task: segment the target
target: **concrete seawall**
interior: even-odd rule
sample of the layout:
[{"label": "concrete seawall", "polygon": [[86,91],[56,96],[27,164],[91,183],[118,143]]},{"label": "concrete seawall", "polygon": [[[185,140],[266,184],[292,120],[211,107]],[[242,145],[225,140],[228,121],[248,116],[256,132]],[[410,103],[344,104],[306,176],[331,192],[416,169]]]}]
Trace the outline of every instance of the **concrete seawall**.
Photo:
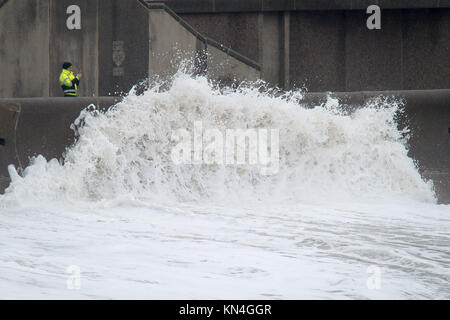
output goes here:
[{"label": "concrete seawall", "polygon": [[9,183],[7,166],[14,163],[19,172],[29,164],[30,157],[41,154],[47,158],[60,158],[67,147],[74,143],[74,136],[70,126],[78,116],[81,110],[91,104],[95,104],[101,108],[107,108],[115,103],[119,99],[114,97],[103,97],[99,98],[31,98],[9,99],[0,99],[0,138],[2,142],[0,146],[0,193]]},{"label": "concrete seawall", "polygon": [[[203,35],[214,39],[257,62],[261,67],[261,75],[264,80],[287,89],[305,86],[313,92],[332,91],[430,90],[450,88],[450,61],[448,57],[450,33],[450,5],[449,1],[349,0],[336,1],[328,0],[288,0],[284,1],[256,0],[235,1],[217,0],[168,0],[166,4]],[[377,3],[381,9],[381,30],[369,30],[365,24],[369,16],[366,12],[366,7]]]},{"label": "concrete seawall", "polygon": [[[7,168],[8,164],[13,164],[20,169],[28,166],[30,157],[41,154],[47,158],[60,158],[67,147],[74,143],[74,136],[70,126],[82,109],[93,103],[101,108],[107,108],[117,102],[120,98],[108,97],[70,99],[64,98],[44,98],[0,99],[0,192],[3,192],[9,183]],[[399,120],[399,127],[407,124],[411,131],[409,156],[418,161],[422,175],[426,178],[433,180],[440,203],[450,203],[450,90],[439,90],[367,92],[335,93],[331,95],[338,98],[344,106],[354,107],[364,105],[375,97],[382,95],[403,99],[405,106],[405,113]],[[302,103],[310,105],[318,105],[326,100],[327,93],[308,93]]]},{"label": "concrete seawall", "polygon": [[[149,78],[166,79],[177,72],[183,59],[189,59],[195,66],[195,72],[207,75],[212,79],[222,82],[253,80],[260,78],[260,67],[258,63],[227,47],[201,34],[174,12],[162,3],[147,3],[142,0],[17,0],[0,2],[0,70],[8,77],[0,77],[0,98],[55,97],[63,95],[58,79],[64,61],[71,61],[75,72],[83,71],[83,78],[79,90],[79,96],[115,96],[128,91],[135,85]],[[67,24],[71,19],[67,11],[72,5],[79,8],[80,28],[69,28]]]}]

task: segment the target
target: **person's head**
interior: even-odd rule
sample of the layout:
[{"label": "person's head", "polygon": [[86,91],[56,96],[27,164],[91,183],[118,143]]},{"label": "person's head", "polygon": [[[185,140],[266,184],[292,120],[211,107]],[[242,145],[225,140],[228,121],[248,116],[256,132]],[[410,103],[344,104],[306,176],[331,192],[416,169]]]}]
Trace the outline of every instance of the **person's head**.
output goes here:
[{"label": "person's head", "polygon": [[64,62],[63,65],[63,69],[68,69],[66,70],[72,71],[72,64],[69,62]]}]

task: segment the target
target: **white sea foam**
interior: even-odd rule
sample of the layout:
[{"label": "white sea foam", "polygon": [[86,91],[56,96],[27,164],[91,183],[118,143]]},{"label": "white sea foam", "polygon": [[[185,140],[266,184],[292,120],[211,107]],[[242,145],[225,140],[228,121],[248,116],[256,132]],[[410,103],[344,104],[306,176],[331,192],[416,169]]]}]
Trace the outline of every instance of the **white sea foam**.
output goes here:
[{"label": "white sea foam", "polygon": [[[399,131],[394,118],[400,107],[395,103],[387,104],[382,100],[348,114],[340,112],[338,102],[330,97],[326,105],[309,108],[300,105],[295,98],[278,97],[260,90],[255,85],[233,90],[220,91],[212,86],[205,78],[179,73],[168,91],[159,91],[156,86],[141,95],[131,94],[106,113],[84,110],[75,123],[85,122],[78,130],[79,136],[77,143],[66,152],[63,165],[54,160],[47,161],[41,155],[34,159],[21,178],[16,174],[14,168],[10,168],[12,182],[1,202],[17,205],[27,202],[70,201],[84,201],[95,202],[123,197],[153,202],[166,201],[210,201],[228,203],[250,201],[295,203],[313,199],[318,200],[387,199],[403,198],[431,202],[435,201],[431,184],[422,179],[412,159],[407,156],[404,133]],[[259,174],[258,167],[250,165],[233,166],[227,165],[175,165],[169,156],[176,142],[170,138],[177,129],[192,129],[195,121],[202,121],[204,129],[278,129],[280,142],[280,168],[278,174],[266,177]]]},{"label": "white sea foam", "polygon": [[[83,111],[73,126],[79,134],[78,141],[66,152],[63,164],[37,156],[20,176],[13,166],[9,168],[12,183],[0,200],[0,297],[25,299],[108,298],[195,299],[359,299],[370,298],[393,299],[448,299],[450,273],[449,206],[436,205],[431,183],[422,179],[412,159],[407,156],[406,132],[398,130],[395,120],[401,109],[397,104],[380,99],[353,112],[344,112],[336,99],[329,98],[325,106],[301,106],[298,91],[277,97],[255,85],[233,90],[217,90],[204,78],[179,73],[168,90],[162,91],[156,86],[141,95],[132,93],[108,112]],[[232,129],[262,128],[279,130],[280,150],[280,169],[275,176],[262,176],[257,166],[197,165],[175,165],[171,159],[171,151],[176,142],[170,139],[176,129],[192,130],[195,121],[202,121],[203,128]],[[66,282],[74,276],[66,270],[80,270],[79,290],[69,290]],[[368,285],[372,280],[380,286]]]}]

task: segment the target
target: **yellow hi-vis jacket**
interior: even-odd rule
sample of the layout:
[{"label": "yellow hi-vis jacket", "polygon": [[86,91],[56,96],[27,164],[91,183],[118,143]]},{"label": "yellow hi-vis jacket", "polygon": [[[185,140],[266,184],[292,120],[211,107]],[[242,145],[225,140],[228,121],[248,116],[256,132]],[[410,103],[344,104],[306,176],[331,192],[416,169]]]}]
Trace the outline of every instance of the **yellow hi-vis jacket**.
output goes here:
[{"label": "yellow hi-vis jacket", "polygon": [[59,80],[59,81],[64,93],[64,96],[77,96],[78,90],[78,86],[80,81],[79,78],[74,76],[72,71],[65,69],[63,69],[60,75]]}]

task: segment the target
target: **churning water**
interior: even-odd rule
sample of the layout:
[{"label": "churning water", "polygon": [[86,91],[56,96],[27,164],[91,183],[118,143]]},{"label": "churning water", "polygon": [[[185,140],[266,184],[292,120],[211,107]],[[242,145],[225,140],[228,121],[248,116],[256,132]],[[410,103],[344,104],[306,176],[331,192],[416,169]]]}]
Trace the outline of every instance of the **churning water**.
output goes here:
[{"label": "churning water", "polygon": [[[0,200],[0,298],[185,298],[190,299],[239,298],[388,298],[450,298],[449,277],[449,248],[450,206],[436,204],[432,183],[422,179],[413,160],[407,157],[407,132],[398,130],[395,118],[402,109],[395,103],[380,99],[353,112],[342,111],[337,100],[330,98],[325,105],[312,108],[302,106],[297,93],[277,96],[255,84],[232,90],[216,89],[205,78],[179,73],[166,91],[155,85],[141,95],[131,93],[121,102],[106,112],[83,111],[73,126],[79,139],[64,155],[64,163],[37,156],[20,176],[13,167],[9,167],[12,183]],[[191,132],[199,120],[204,129],[216,129],[221,132],[231,129],[266,129],[278,131],[279,170],[273,175],[262,175],[258,166],[253,164],[177,164],[173,162],[174,132],[181,129]]]}]

